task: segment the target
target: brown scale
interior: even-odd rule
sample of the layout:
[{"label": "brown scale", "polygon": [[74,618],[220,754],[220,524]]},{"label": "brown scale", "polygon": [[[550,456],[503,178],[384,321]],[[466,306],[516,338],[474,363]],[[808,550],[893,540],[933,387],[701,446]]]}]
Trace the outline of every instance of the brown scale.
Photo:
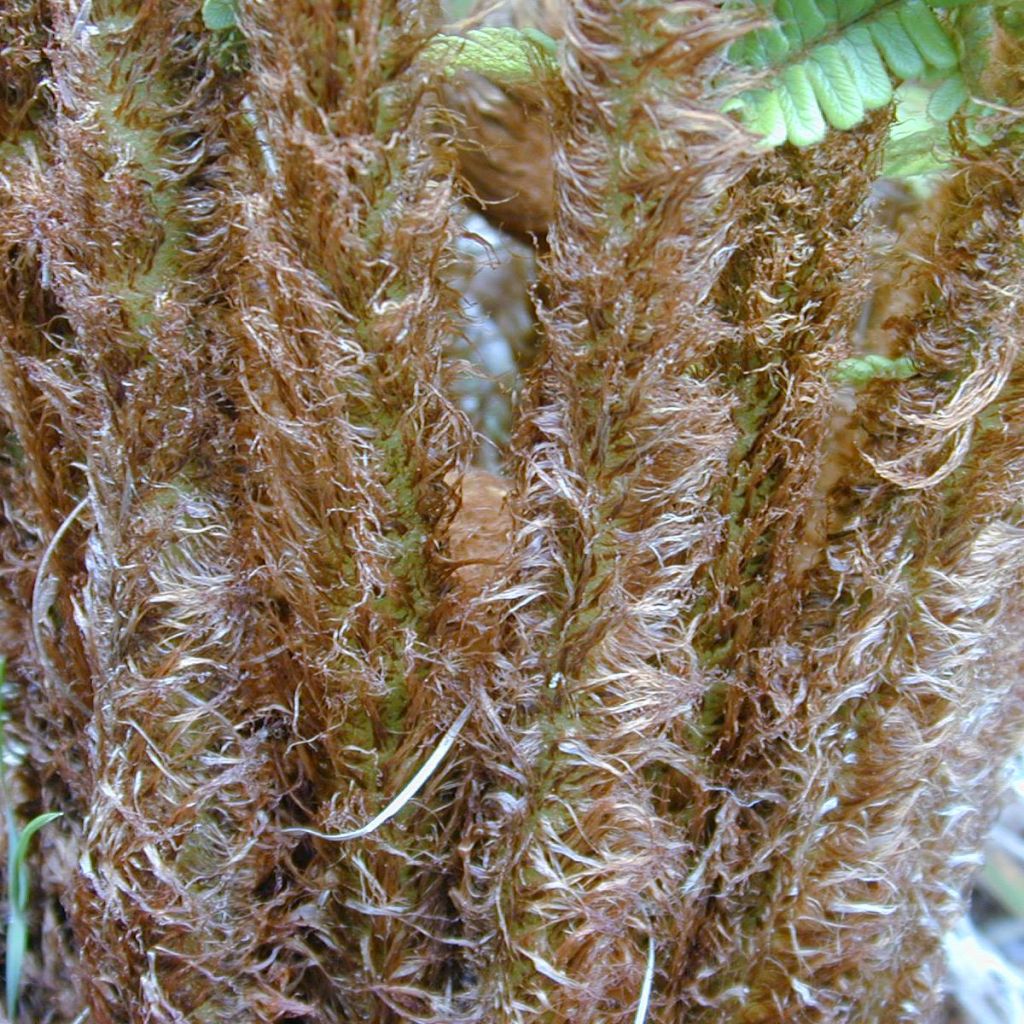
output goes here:
[{"label": "brown scale", "polygon": [[[466,72],[458,77],[455,85],[446,91],[446,102],[457,115],[456,146],[460,169],[482,211],[494,224],[519,237],[543,239],[555,212],[551,163],[552,138],[540,91],[528,85],[499,86],[480,75]],[[557,39],[562,33],[561,3],[551,0],[516,0],[503,4],[478,3],[475,14],[454,28],[489,26],[534,27]]]},{"label": "brown scale", "polygon": [[479,470],[469,470],[462,479],[460,507],[451,522],[447,537],[449,558],[454,567],[452,572],[453,594],[460,604],[471,596],[479,594],[496,575],[507,552],[512,525],[507,499],[510,484],[504,478]]}]

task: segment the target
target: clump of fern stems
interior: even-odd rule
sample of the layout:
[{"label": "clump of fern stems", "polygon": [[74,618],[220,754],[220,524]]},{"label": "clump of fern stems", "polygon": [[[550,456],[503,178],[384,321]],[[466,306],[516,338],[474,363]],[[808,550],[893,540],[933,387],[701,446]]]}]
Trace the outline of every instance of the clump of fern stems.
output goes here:
[{"label": "clump of fern stems", "polygon": [[[745,22],[711,2],[568,3],[556,63],[531,96],[551,126],[553,216],[536,292],[542,347],[525,383],[500,480],[468,472],[476,441],[455,396],[459,367],[444,357],[461,325],[454,275],[461,193],[442,98],[453,82],[425,53],[441,19],[430,2],[238,4],[228,28],[210,28],[198,2],[62,4],[20,0],[2,11],[0,413],[4,417],[1,648],[9,654],[11,731],[25,751],[17,792],[65,817],[41,847],[24,1013],[55,1020],[208,1021],[919,1021],[935,1013],[941,989],[941,938],[960,911],[1005,764],[1021,739],[1022,409],[1022,139],[1012,103],[991,108],[984,147],[960,137],[956,167],[898,246],[879,247],[868,206],[889,126],[887,108],[810,148],[767,148],[725,110],[739,86],[724,55]],[[871,355],[914,369],[849,382],[849,359]],[[864,297],[884,278],[893,285],[863,330]]]}]

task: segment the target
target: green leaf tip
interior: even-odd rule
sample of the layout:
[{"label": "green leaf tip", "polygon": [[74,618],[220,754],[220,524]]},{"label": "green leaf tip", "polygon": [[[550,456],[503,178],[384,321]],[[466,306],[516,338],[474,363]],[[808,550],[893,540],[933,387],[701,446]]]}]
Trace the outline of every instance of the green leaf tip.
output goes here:
[{"label": "green leaf tip", "polygon": [[[830,129],[850,129],[862,122],[867,112],[885,106],[893,98],[894,82],[922,79],[940,81],[959,73],[960,59],[956,43],[931,7],[952,5],[917,0],[776,0],[772,9],[777,24],[749,32],[731,45],[728,56],[734,63],[774,72],[766,87],[750,90],[733,99],[725,108],[737,111],[748,130],[762,137],[765,148],[773,148],[786,142],[802,148],[822,142]],[[952,102],[956,90],[951,90],[945,98]]]},{"label": "green leaf tip", "polygon": [[837,364],[832,373],[833,379],[839,383],[852,385],[858,387],[880,380],[899,381],[908,379],[917,374],[918,370],[912,359],[908,356],[892,358],[877,354],[870,354],[846,359]]},{"label": "green leaf tip", "polygon": [[224,31],[235,27],[237,23],[237,0],[204,0],[202,7],[202,16],[205,27],[211,31]]},{"label": "green leaf tip", "polygon": [[499,84],[516,85],[536,81],[542,73],[557,70],[557,47],[555,41],[541,31],[531,28],[520,30],[508,27],[489,27],[469,31],[465,36],[437,35],[428,45],[423,55],[426,60],[440,67],[447,73],[462,71],[474,71]]},{"label": "green leaf tip", "polygon": [[16,1017],[22,970],[28,939],[27,917],[29,890],[29,879],[26,861],[31,840],[40,829],[50,822],[62,816],[62,812],[47,812],[36,816],[19,832],[14,824],[8,808],[8,826],[10,846],[8,850],[8,906],[5,942],[5,1004],[8,1018],[13,1021]]},{"label": "green leaf tip", "polygon": [[27,901],[28,893],[21,880],[22,865],[26,863],[29,846],[36,833],[47,824],[61,817],[63,812],[46,812],[35,817],[19,832],[11,866],[10,902],[19,913],[27,912]]}]

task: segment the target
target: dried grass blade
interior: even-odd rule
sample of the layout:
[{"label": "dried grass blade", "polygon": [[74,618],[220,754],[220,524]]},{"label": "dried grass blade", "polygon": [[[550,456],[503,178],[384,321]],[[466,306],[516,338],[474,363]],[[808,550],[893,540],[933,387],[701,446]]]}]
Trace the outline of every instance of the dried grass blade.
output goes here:
[{"label": "dried grass blade", "polygon": [[647,963],[633,1024],[645,1024],[650,1002],[655,968],[655,941],[652,934],[648,941]]},{"label": "dried grass blade", "polygon": [[50,589],[46,584],[46,573],[53,555],[65,534],[88,504],[90,499],[88,495],[80,500],[63,521],[53,535],[40,560],[35,579],[32,598],[32,632],[40,662],[52,678],[53,674],[52,664],[43,643],[41,623],[48,610],[45,605]]},{"label": "dried grass blade", "polygon": [[431,754],[405,787],[383,810],[366,824],[354,830],[338,833],[327,833],[305,828],[287,828],[285,832],[313,835],[322,839],[339,842],[363,837],[370,834],[400,812],[417,794],[430,778],[456,741],[471,712],[471,705],[467,705],[449,728]]}]

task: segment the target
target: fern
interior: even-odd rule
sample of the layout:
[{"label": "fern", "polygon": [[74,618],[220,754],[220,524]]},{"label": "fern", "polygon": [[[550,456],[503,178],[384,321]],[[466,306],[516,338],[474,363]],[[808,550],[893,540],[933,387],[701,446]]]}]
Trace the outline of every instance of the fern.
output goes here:
[{"label": "fern", "polygon": [[225,31],[235,28],[237,23],[237,0],[204,0],[202,7],[202,16],[205,27],[212,31]]},{"label": "fern", "polygon": [[[949,161],[948,122],[961,111],[971,119],[967,132],[976,143],[986,141],[973,123],[989,109],[977,100],[981,77],[990,63],[992,35],[997,15],[1002,26],[1019,35],[1024,29],[1024,18],[1012,3],[979,4],[969,0],[774,0],[772,23],[743,35],[728,50],[730,62],[764,72],[769,84],[745,91],[724,106],[738,113],[748,129],[761,136],[769,149],[787,142],[803,148],[823,141],[829,129],[850,129],[862,122],[867,113],[897,101],[898,112],[906,110],[911,122],[893,132],[885,157],[887,173],[903,177],[937,169]],[[422,56],[447,73],[473,70],[502,85],[520,85],[557,72],[556,42],[539,30],[490,27],[469,31],[465,36],[436,35]],[[232,0],[206,0],[207,5],[231,4]]]},{"label": "fern", "polygon": [[[930,176],[949,167],[954,151],[948,124],[955,114],[962,115],[962,135],[976,147],[983,148],[991,142],[991,117],[1002,108],[1006,112],[1019,105],[1019,97],[1001,89],[992,81],[993,55],[1009,39],[1020,40],[1024,35],[1024,12],[1007,5],[969,5],[954,13],[953,26],[962,58],[958,73],[941,81],[904,83],[896,92],[896,117],[884,151],[883,172],[888,177],[920,178],[926,186]],[[1006,81],[1019,81],[1019,75],[1011,71]],[[1020,131],[1019,122],[1012,130]]]},{"label": "fern", "polygon": [[434,37],[424,53],[426,60],[450,73],[461,71],[475,71],[500,85],[515,85],[536,81],[540,73],[557,71],[556,43],[542,31],[531,28],[521,30],[509,27],[485,27],[469,31],[464,37],[439,34]]},{"label": "fern", "polygon": [[835,367],[832,376],[838,383],[862,387],[875,381],[899,381],[911,378],[918,372],[914,362],[908,355],[892,358],[879,354],[868,354],[843,360]]},{"label": "fern", "polygon": [[891,102],[896,82],[921,78],[941,85],[952,83],[943,96],[948,119],[968,97],[962,80],[960,52],[955,34],[936,15],[932,7],[955,7],[958,3],[931,4],[918,0],[776,0],[774,7],[775,24],[750,32],[731,46],[728,57],[735,63],[775,73],[766,87],[746,91],[730,103],[750,130],[764,137],[765,145],[772,148],[788,141],[797,146],[810,146],[823,140],[829,128],[848,129],[860,123],[868,112]]},{"label": "fern", "polygon": [[895,116],[884,147],[882,169],[883,176],[892,178],[920,180],[925,187],[924,194],[928,192],[927,183],[932,175],[947,168],[953,159],[953,154],[948,123],[952,115],[948,113],[950,95],[954,97],[964,89],[962,77],[957,76],[934,88],[924,83],[914,82],[903,83],[895,92]]}]

